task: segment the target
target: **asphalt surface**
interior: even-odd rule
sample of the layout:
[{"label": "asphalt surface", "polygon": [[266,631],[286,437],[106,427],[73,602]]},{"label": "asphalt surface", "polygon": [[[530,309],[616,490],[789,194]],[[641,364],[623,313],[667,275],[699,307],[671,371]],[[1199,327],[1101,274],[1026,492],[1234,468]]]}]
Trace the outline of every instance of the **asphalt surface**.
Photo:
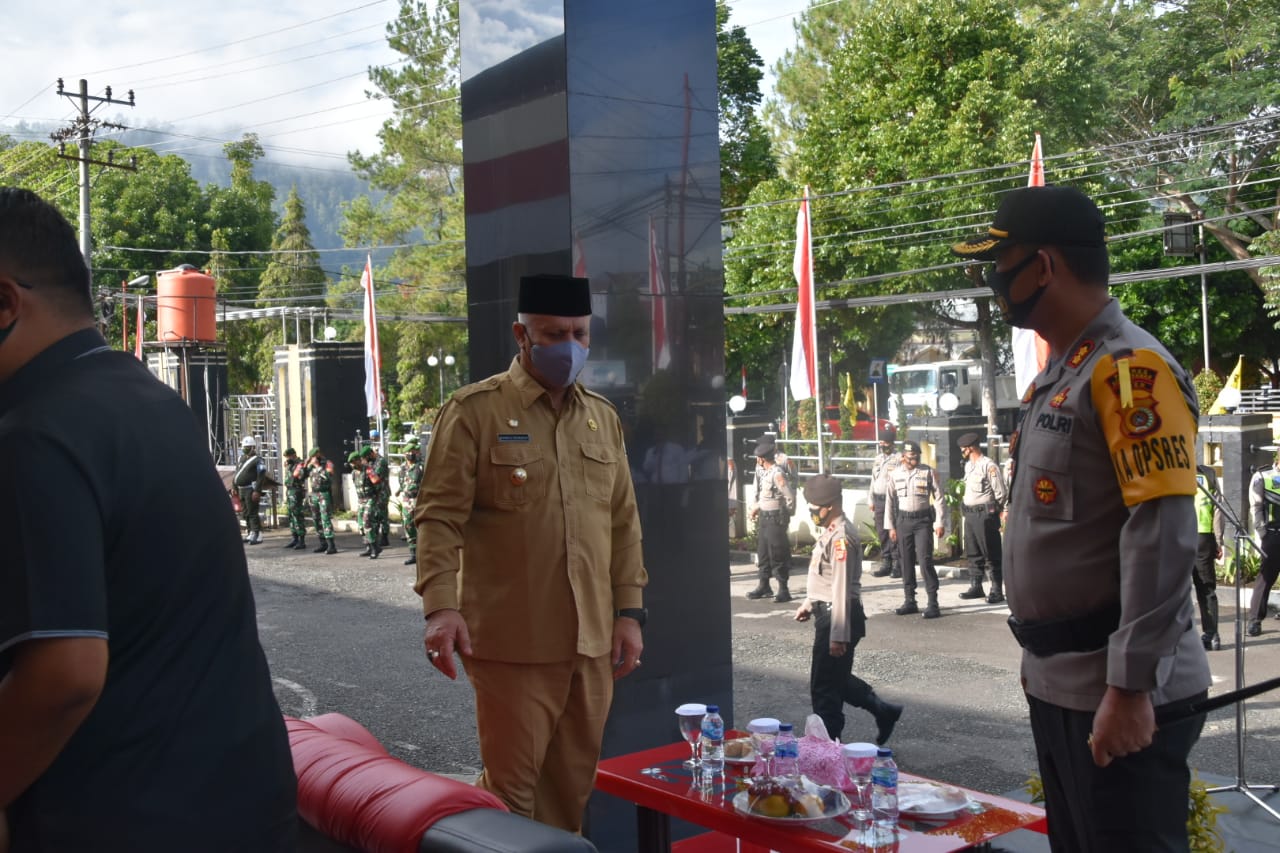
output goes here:
[{"label": "asphalt surface", "polygon": [[[338,711],[359,720],[399,758],[423,769],[469,778],[480,772],[471,691],[464,677],[453,683],[430,667],[423,656],[421,604],[412,590],[413,567],[402,565],[408,551],[399,540],[376,561],[358,557],[359,544],[354,533],[338,534],[339,555],[282,550],[288,534],[272,530],[262,544],[246,548],[258,603],[260,630],[283,712],[299,717]],[[1021,788],[1036,766],[1018,677],[1019,652],[1005,624],[1007,607],[960,601],[966,580],[944,578],[940,598],[944,618],[930,620],[891,613],[903,598],[898,581],[865,577],[864,604],[868,613],[868,635],[857,647],[854,670],[886,699],[907,706],[890,743],[903,769],[981,790],[1007,793]],[[744,594],[755,585],[754,566],[739,561],[727,566],[733,616],[735,718],[727,722],[740,726],[756,716],[773,716],[801,727],[810,713],[808,675],[812,628],[791,618],[803,592],[803,564],[796,558],[791,604],[747,600]],[[1280,691],[1247,703],[1246,781],[1280,783]],[[1192,765],[1204,775],[1237,779],[1235,711],[1230,708],[1213,713],[1192,756]],[[1246,684],[1280,675],[1280,620],[1267,619],[1262,636],[1250,639],[1246,648]],[[1229,590],[1221,590],[1224,650],[1210,654],[1215,683],[1210,695],[1235,688],[1234,626]],[[875,724],[868,713],[849,707],[843,740],[874,740]]]}]

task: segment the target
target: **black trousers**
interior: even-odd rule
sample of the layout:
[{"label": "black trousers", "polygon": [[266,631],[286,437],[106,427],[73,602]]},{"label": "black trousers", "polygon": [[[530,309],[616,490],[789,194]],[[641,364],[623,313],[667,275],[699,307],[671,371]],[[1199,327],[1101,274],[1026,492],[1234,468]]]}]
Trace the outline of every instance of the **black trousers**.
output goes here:
[{"label": "black trousers", "polygon": [[1249,610],[1249,621],[1260,621],[1266,617],[1268,597],[1280,574],[1280,532],[1268,530],[1263,536],[1261,546],[1266,555],[1262,558],[1259,573],[1253,588]]},{"label": "black trousers", "polygon": [[936,600],[939,582],[933,559],[933,521],[930,513],[914,517],[900,511],[894,519],[905,598],[909,600],[915,600],[917,590],[916,565],[918,559],[929,601]]},{"label": "black trousers", "polygon": [[1192,577],[1194,590],[1201,618],[1202,633],[1207,636],[1218,634],[1218,599],[1216,595],[1216,570],[1217,542],[1215,533],[1199,533]]},{"label": "black trousers", "polygon": [[843,707],[846,703],[861,708],[869,707],[874,696],[874,690],[864,681],[852,674],[855,646],[865,634],[865,616],[860,602],[853,602],[854,611],[851,615],[852,625],[852,640],[847,644],[845,653],[837,658],[830,653],[831,610],[827,602],[814,602],[814,642],[811,655],[810,690],[813,710],[823,721],[831,738],[841,738],[845,721]]},{"label": "black trousers", "polygon": [[772,576],[781,584],[786,584],[789,577],[790,561],[791,557],[785,512],[779,511],[777,516],[761,512],[757,520],[757,550],[758,576],[761,582],[768,582]]},{"label": "black trousers", "polygon": [[[1032,731],[1044,787],[1050,846],[1053,853],[1118,853],[1130,851],[1188,851],[1187,823],[1190,776],[1187,759],[1202,730],[1206,715],[1200,714],[1156,731],[1152,744],[1142,751],[1116,759],[1105,769],[1094,764],[1088,742],[1095,714],[1067,709],[1028,696]],[[1197,701],[1208,694],[1204,692],[1173,705]]]},{"label": "black trousers", "polygon": [[897,564],[897,546],[890,540],[889,532],[885,527],[884,521],[886,509],[886,500],[884,495],[872,495],[870,499],[872,508],[874,529],[878,537],[882,566],[890,568]]},{"label": "black trousers", "polygon": [[261,496],[253,498],[254,491],[253,487],[239,487],[239,494],[242,505],[242,518],[246,524],[247,532],[261,531],[261,522],[259,511]]},{"label": "black trousers", "polygon": [[964,509],[965,550],[972,569],[971,578],[979,582],[983,581],[986,571],[990,570],[990,579],[995,584],[1002,584],[1002,546],[999,514],[981,507],[976,510]]}]

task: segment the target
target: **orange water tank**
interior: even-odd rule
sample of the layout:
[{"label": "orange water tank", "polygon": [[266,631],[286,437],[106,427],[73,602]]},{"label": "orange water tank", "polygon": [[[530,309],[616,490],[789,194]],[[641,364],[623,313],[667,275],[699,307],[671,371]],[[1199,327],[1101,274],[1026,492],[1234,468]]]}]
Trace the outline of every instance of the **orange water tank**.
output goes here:
[{"label": "orange water tank", "polygon": [[173,270],[158,273],[157,340],[164,342],[187,341],[215,342],[216,338],[216,280],[193,267],[185,264]]}]

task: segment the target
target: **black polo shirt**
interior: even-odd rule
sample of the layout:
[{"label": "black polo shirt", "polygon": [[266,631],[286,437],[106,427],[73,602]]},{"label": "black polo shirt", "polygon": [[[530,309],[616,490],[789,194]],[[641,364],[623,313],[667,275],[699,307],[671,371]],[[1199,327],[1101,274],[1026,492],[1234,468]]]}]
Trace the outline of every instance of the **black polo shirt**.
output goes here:
[{"label": "black polo shirt", "polygon": [[110,351],[96,330],[83,330],[54,343],[0,387],[0,659],[0,679],[9,671],[15,649],[36,638],[105,637],[110,659],[105,687],[95,707],[48,770],[7,809],[15,851],[189,851],[276,850],[293,829],[296,788],[289,745],[256,629],[256,615],[238,525],[196,420],[187,405],[131,355]]}]

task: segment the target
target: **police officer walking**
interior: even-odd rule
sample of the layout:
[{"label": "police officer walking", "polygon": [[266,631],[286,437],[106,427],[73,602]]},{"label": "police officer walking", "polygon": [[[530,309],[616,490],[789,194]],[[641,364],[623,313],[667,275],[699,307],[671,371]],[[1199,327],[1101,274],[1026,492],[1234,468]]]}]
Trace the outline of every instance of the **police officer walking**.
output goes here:
[{"label": "police officer walking", "polygon": [[965,462],[962,507],[964,520],[966,556],[971,564],[971,583],[969,589],[959,594],[960,599],[975,599],[984,597],[983,578],[988,567],[991,575],[991,593],[985,597],[989,604],[998,604],[1004,602],[1001,562],[1001,515],[1009,497],[999,467],[979,450],[979,434],[971,432],[961,436],[957,442]]},{"label": "police officer walking", "polygon": [[1263,553],[1258,576],[1252,591],[1246,632],[1248,636],[1259,636],[1262,631],[1262,621],[1267,614],[1268,598],[1280,572],[1280,465],[1280,450],[1277,450],[1273,464],[1256,472],[1250,482],[1250,505],[1255,531],[1260,538],[1260,546]]},{"label": "police officer walking", "polygon": [[258,454],[256,437],[246,435],[242,440],[242,457],[233,478],[233,482],[237,488],[242,507],[242,517],[246,526],[246,535],[243,541],[252,546],[261,543],[261,520],[259,514],[261,495],[267,471],[265,460]]},{"label": "police officer walking", "polygon": [[1197,520],[1198,542],[1192,577],[1193,585],[1201,618],[1202,634],[1202,643],[1207,651],[1220,651],[1221,643],[1218,628],[1219,603],[1216,593],[1216,560],[1222,558],[1225,524],[1222,514],[1214,504],[1209,495],[1220,496],[1216,474],[1212,468],[1204,465],[1197,465],[1197,492],[1195,496],[1195,508]]},{"label": "police officer walking", "polygon": [[409,555],[403,564],[408,565],[416,564],[417,529],[411,520],[424,470],[424,466],[421,457],[418,437],[415,435],[408,439],[404,445],[405,459],[399,473],[401,516],[409,548]]},{"label": "police officer walking", "polygon": [[878,451],[872,462],[868,496],[873,518],[873,525],[879,540],[881,565],[871,576],[898,578],[902,576],[897,557],[898,547],[891,542],[888,530],[885,525],[887,474],[900,464],[901,460],[900,454],[896,451],[894,439],[882,436],[879,440]]},{"label": "police officer walking", "polygon": [[897,544],[904,588],[904,603],[894,611],[898,616],[920,613],[916,599],[916,561],[924,578],[928,602],[922,618],[931,619],[941,616],[937,598],[939,582],[933,559],[934,535],[941,537],[945,531],[940,521],[944,511],[942,489],[937,471],[919,462],[921,449],[915,441],[908,441],[903,444],[902,464],[889,472],[886,491],[887,505],[885,520],[892,541]]},{"label": "police officer walking", "polygon": [[314,549],[315,553],[337,554],[332,518],[332,488],[334,469],[333,463],[326,459],[319,447],[311,449],[307,463],[310,491],[310,501],[315,529],[321,540],[319,546]]},{"label": "police officer walking", "polygon": [[305,508],[307,504],[307,485],[306,466],[298,457],[295,449],[289,448],[284,451],[284,472],[288,520],[293,538],[281,547],[302,551],[305,547]]},{"label": "police officer walking", "polygon": [[748,599],[757,600],[774,594],[769,583],[771,576],[777,580],[779,590],[773,599],[778,603],[792,601],[788,586],[790,561],[789,522],[795,507],[795,493],[784,472],[775,462],[776,447],[772,438],[766,437],[758,442],[754,451],[757,461],[755,472],[755,487],[750,516],[756,524],[757,538],[758,586],[746,594]]}]

